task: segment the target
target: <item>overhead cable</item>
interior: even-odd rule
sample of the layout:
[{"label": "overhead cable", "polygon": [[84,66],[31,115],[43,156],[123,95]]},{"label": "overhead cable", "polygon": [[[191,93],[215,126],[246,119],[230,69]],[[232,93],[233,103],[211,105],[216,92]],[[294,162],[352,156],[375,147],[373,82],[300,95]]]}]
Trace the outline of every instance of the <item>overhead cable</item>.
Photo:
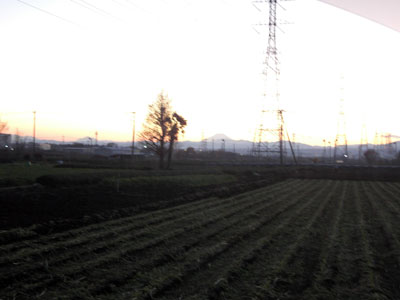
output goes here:
[{"label": "overhead cable", "polygon": [[40,11],[44,13],[59,19],[65,22],[75,25],[75,26],[79,26],[78,24],[72,21],[48,11],[36,6],[22,0],[15,0],[25,5]]}]

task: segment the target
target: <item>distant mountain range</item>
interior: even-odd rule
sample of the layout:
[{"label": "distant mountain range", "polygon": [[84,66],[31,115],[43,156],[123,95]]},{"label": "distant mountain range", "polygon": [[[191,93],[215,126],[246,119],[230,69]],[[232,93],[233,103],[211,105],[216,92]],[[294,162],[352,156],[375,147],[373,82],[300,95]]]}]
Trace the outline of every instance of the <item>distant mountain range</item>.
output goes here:
[{"label": "distant mountain range", "polygon": [[231,141],[233,140],[224,134],[220,133],[219,133],[217,134],[216,134],[206,139],[209,140],[220,140]]},{"label": "distant mountain range", "polygon": [[[223,150],[238,153],[243,155],[250,154],[253,146],[253,142],[245,140],[234,140],[222,133],[218,133],[202,141],[181,141],[177,143],[176,148],[179,149],[186,149],[191,147],[198,151],[214,151]],[[292,143],[292,146],[297,156],[312,157],[333,156],[333,147],[326,147],[324,150],[324,146],[313,146],[301,143]],[[95,145],[95,139],[88,137],[84,137],[73,141],[64,142],[65,144],[80,143],[86,145]],[[130,147],[132,143],[131,141],[121,142],[117,142],[110,140],[99,140],[98,145],[103,146],[109,143],[114,143],[121,147]],[[348,145],[348,150],[350,158],[358,158],[359,154],[359,145]],[[62,144],[61,141],[42,139],[37,138],[35,143]],[[30,143],[33,139],[30,135],[24,137],[20,137],[20,139]],[[284,140],[284,147],[289,155],[291,150],[288,142]],[[400,151],[400,142],[397,143],[393,143],[394,147],[394,152]],[[279,142],[270,143],[270,146],[275,148]],[[369,144],[368,146],[371,150],[376,146]],[[137,141],[135,146],[139,147],[140,143]]]}]

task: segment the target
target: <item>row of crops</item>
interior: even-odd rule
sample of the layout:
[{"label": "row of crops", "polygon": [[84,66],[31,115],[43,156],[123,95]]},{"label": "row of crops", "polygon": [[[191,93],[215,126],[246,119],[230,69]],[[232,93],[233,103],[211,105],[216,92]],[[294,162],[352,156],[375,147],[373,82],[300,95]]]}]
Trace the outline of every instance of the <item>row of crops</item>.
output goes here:
[{"label": "row of crops", "polygon": [[91,225],[68,231],[40,236],[28,236],[16,242],[4,241],[0,248],[0,299],[67,299],[76,298],[99,299],[400,299],[400,184],[386,182],[307,180],[292,179],[228,198],[209,198],[175,207]]}]

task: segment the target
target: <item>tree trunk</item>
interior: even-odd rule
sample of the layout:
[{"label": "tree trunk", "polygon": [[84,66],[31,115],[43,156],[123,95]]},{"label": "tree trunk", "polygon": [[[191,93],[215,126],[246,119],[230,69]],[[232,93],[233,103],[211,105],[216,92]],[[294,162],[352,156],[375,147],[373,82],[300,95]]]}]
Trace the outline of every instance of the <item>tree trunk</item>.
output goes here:
[{"label": "tree trunk", "polygon": [[167,169],[170,169],[172,160],[172,156],[174,144],[174,139],[171,139],[169,146],[168,155],[167,165]]},{"label": "tree trunk", "polygon": [[159,167],[160,169],[164,169],[164,153],[165,155],[164,148],[164,143],[163,139],[160,143],[159,160]]}]

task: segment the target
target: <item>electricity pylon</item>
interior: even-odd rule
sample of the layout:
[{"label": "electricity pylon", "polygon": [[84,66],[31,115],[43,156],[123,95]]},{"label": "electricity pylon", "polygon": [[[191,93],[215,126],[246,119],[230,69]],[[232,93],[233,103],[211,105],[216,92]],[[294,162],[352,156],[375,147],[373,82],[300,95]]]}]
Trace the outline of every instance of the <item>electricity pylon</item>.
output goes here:
[{"label": "electricity pylon", "polygon": [[[280,164],[283,164],[285,152],[284,147],[284,127],[283,114],[284,110],[280,106],[279,99],[280,95],[279,90],[279,84],[280,70],[276,38],[277,16],[277,0],[270,0],[266,1],[255,1],[252,3],[269,3],[268,41],[266,57],[264,62],[265,66],[264,72],[266,85],[264,95],[265,99],[264,104],[274,109],[262,110],[260,123],[255,133],[253,143],[253,147],[252,151],[255,156],[259,157],[263,156],[275,155],[279,152],[279,158]],[[266,118],[267,113],[271,118]],[[292,151],[293,156],[295,161],[294,151]],[[269,124],[265,124],[267,120]]]},{"label": "electricity pylon", "polygon": [[341,88],[341,95],[339,105],[339,113],[337,127],[337,132],[334,145],[334,162],[337,163],[342,163],[348,160],[349,156],[348,149],[347,137],[346,132],[346,122],[344,108],[344,103],[343,88]]}]

